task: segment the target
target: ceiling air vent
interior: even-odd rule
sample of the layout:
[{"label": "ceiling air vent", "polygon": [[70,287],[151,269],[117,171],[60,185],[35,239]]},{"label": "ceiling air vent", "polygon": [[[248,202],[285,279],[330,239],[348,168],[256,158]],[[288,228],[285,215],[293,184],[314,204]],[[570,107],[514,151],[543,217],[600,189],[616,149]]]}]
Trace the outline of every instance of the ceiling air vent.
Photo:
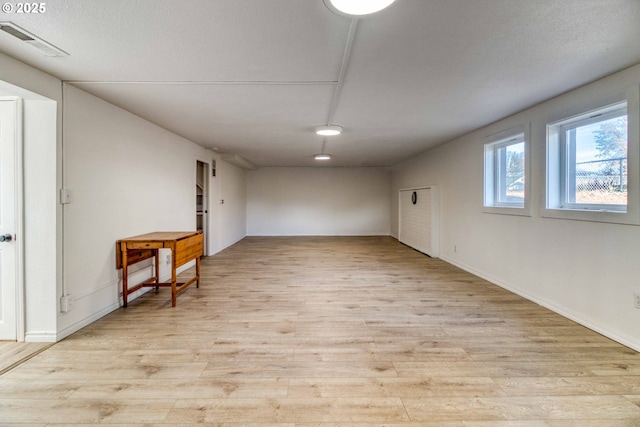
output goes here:
[{"label": "ceiling air vent", "polygon": [[238,155],[234,154],[226,154],[222,156],[223,160],[230,163],[245,169],[251,170],[255,170],[256,166],[249,161]]},{"label": "ceiling air vent", "polygon": [[15,24],[11,22],[0,22],[0,30],[28,44],[37,49],[46,56],[54,57],[59,56],[68,56],[68,54],[60,49],[30,33]]}]

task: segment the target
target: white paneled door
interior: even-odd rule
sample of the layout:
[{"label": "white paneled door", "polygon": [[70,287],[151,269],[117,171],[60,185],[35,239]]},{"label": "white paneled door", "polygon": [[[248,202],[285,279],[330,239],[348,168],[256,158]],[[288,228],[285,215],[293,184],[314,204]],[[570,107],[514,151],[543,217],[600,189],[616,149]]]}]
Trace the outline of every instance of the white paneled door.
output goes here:
[{"label": "white paneled door", "polygon": [[439,257],[439,213],[438,190],[436,186],[430,187],[400,190],[399,195],[399,241],[432,257]]},{"label": "white paneled door", "polygon": [[15,238],[16,214],[16,140],[18,136],[17,121],[17,101],[11,100],[0,100],[0,340],[17,340],[17,296],[16,292],[17,272],[16,264],[17,254]]}]

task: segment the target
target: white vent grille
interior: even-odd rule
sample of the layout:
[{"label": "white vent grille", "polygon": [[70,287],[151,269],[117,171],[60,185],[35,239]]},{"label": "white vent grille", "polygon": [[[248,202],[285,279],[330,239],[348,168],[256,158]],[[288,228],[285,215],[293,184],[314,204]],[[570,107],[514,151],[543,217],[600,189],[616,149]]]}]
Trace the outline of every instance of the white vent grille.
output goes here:
[{"label": "white vent grille", "polygon": [[247,160],[243,158],[240,156],[233,154],[226,154],[222,156],[223,160],[245,169],[251,170],[255,170],[256,166]]},{"label": "white vent grille", "polygon": [[68,53],[67,53],[18,26],[11,22],[0,22],[0,30],[35,48],[45,55],[51,57],[68,56]]}]

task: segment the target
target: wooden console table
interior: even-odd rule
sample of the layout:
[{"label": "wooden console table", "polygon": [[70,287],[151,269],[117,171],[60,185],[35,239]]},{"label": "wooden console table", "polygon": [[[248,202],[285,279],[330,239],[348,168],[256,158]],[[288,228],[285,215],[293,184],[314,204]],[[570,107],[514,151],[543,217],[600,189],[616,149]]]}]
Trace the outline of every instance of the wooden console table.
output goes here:
[{"label": "wooden console table", "polygon": [[[203,253],[203,233],[199,232],[155,232],[118,240],[116,244],[116,269],[122,268],[122,285],[123,307],[127,307],[128,295],[144,287],[171,287],[172,295],[172,307],[176,306],[177,295],[195,282],[198,288],[200,283],[200,258]],[[153,277],[131,288],[128,287],[128,266],[153,257],[155,258],[155,269]],[[171,282],[159,283],[159,249],[171,249]],[[196,262],[196,276],[184,283],[177,283],[175,269],[193,260]]]}]

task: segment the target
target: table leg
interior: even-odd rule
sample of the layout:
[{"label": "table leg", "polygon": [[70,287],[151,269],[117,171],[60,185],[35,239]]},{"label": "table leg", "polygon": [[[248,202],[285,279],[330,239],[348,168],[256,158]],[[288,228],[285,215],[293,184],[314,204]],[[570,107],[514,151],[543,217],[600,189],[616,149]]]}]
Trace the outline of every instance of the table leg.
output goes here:
[{"label": "table leg", "polygon": [[172,307],[176,307],[177,297],[177,288],[176,265],[176,250],[174,244],[171,248],[171,257],[172,259],[171,270],[172,277],[171,275],[172,303]]},{"label": "table leg", "polygon": [[121,245],[122,269],[122,287],[123,307],[126,308],[128,303],[128,258],[127,247],[126,243],[122,242]]},{"label": "table leg", "polygon": [[[155,249],[155,270],[154,274],[156,278],[155,282],[158,283],[159,283],[159,253],[160,255],[159,249]],[[157,286],[155,288],[157,292],[159,290],[159,286]]]},{"label": "table leg", "polygon": [[196,287],[199,288],[200,282],[200,257],[197,257],[196,260]]}]

